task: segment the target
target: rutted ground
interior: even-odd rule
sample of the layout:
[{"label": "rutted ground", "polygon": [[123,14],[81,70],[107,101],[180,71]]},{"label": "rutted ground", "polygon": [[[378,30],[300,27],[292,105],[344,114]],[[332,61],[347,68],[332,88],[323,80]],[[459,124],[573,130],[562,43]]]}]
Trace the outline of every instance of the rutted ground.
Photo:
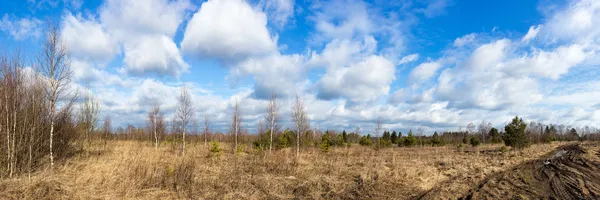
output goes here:
[{"label": "rutted ground", "polygon": [[0,181],[0,199],[28,198],[33,199],[112,199],[116,198],[139,199],[159,198],[164,199],[204,198],[209,199],[320,199],[324,198],[341,199],[406,199],[415,198],[435,187],[441,196],[450,198],[459,197],[467,193],[471,187],[488,176],[514,167],[521,163],[538,158],[553,151],[560,143],[535,145],[523,151],[501,152],[499,144],[474,148],[469,147],[459,149],[455,146],[435,147],[391,148],[379,150],[358,146],[343,148],[335,148],[329,153],[322,152],[317,149],[304,149],[300,160],[297,163],[292,149],[277,150],[271,155],[266,152],[255,152],[248,148],[246,152],[234,156],[228,151],[217,157],[213,156],[203,143],[188,145],[185,156],[181,156],[169,145],[164,145],[157,150],[148,143],[128,141],[109,142],[106,149],[99,144],[87,149],[86,153],[62,164],[53,171],[45,170],[35,173],[29,180],[26,175],[17,179]]},{"label": "rutted ground", "polygon": [[[545,159],[540,159],[527,162],[503,173],[489,177],[465,196],[468,199],[496,199],[500,198],[541,199],[600,199],[600,162],[584,158],[587,153],[585,149],[578,144],[564,146],[559,148]],[[588,146],[588,150],[595,150],[592,146]]]}]

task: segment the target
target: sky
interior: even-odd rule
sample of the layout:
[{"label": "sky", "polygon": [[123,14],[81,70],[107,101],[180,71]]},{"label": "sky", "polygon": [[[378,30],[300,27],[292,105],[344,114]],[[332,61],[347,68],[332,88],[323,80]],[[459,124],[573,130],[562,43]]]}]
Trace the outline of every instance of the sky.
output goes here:
[{"label": "sky", "polygon": [[73,0],[0,1],[0,54],[18,49],[31,58],[39,51],[48,22],[60,27],[60,38],[69,51],[74,74],[72,86],[81,96],[92,95],[100,102],[102,118],[110,116],[115,126],[147,126],[147,113],[153,104],[160,105],[167,119],[172,120],[181,86],[190,87],[196,118],[201,123],[207,115],[214,130],[228,131],[235,102],[239,102],[244,128],[253,132],[266,112],[266,106],[272,94],[276,94],[279,106],[281,126],[291,127],[291,106],[297,95],[304,100],[312,128],[342,130],[354,130],[359,126],[363,132],[371,132],[380,118],[385,129],[403,131],[421,129],[426,133],[464,129],[469,123],[478,124],[484,121],[501,128],[516,114],[528,121],[579,126],[599,126],[600,116],[600,0],[548,1],[411,0],[389,1],[334,0],[330,1],[306,0],[102,0],[93,1]]}]

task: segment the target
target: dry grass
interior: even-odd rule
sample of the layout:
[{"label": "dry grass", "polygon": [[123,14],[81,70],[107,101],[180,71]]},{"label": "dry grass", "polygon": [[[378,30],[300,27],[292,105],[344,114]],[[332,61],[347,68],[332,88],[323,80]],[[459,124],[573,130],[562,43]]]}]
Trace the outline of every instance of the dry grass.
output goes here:
[{"label": "dry grass", "polygon": [[249,151],[235,155],[226,150],[220,157],[213,156],[203,144],[190,144],[184,157],[165,145],[157,150],[149,144],[132,141],[109,142],[109,149],[103,150],[101,145],[87,149],[87,153],[70,160],[53,171],[43,170],[35,174],[29,179],[25,176],[16,179],[0,181],[0,199],[16,199],[20,198],[35,199],[239,199],[321,199],[325,198],[340,199],[405,199],[414,198],[436,186],[443,186],[448,198],[464,193],[474,184],[482,180],[487,175],[507,169],[525,161],[536,158],[553,150],[559,143],[535,145],[521,152],[517,151],[504,153],[499,152],[500,146],[483,146],[476,149],[468,148],[458,149],[452,146],[438,147],[394,148],[379,150],[358,146],[346,148],[333,148],[331,152],[325,154],[317,149],[304,149],[300,160],[296,161],[294,152],[290,149],[275,151],[271,154]]}]

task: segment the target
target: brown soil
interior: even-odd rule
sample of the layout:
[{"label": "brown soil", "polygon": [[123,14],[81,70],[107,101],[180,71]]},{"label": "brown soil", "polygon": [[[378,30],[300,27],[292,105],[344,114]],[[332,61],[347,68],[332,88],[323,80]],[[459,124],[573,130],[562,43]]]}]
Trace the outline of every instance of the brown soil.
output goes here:
[{"label": "brown soil", "polygon": [[541,159],[527,162],[516,167],[511,170],[494,175],[487,178],[474,188],[470,190],[468,194],[463,197],[465,199],[600,199],[600,163],[596,161],[590,160],[583,156],[587,152],[578,144],[573,144],[560,147],[545,159]]}]

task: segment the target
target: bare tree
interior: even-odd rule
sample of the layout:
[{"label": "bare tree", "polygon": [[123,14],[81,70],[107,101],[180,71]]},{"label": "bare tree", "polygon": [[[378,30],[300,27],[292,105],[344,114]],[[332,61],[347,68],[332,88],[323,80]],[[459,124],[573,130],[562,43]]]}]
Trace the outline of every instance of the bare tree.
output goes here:
[{"label": "bare tree", "polygon": [[204,119],[204,128],[203,135],[204,133],[204,138],[205,148],[207,145],[207,137],[209,133],[210,129],[209,124],[210,126],[209,122],[209,118],[208,115],[205,114]]},{"label": "bare tree", "polygon": [[382,118],[380,117],[378,117],[376,124],[375,132],[375,136],[378,137],[380,136],[381,131],[383,128]]},{"label": "bare tree", "polygon": [[52,25],[46,35],[46,41],[42,49],[42,53],[38,58],[38,63],[42,74],[47,78],[48,86],[46,92],[49,99],[50,113],[50,138],[49,142],[50,152],[49,150],[51,167],[53,167],[54,163],[53,146],[54,128],[56,109],[56,102],[64,95],[69,84],[73,73],[70,61],[66,47],[59,38],[58,29]]},{"label": "bare tree", "polygon": [[234,144],[233,153],[235,154],[237,150],[238,136],[238,134],[240,130],[241,119],[239,111],[239,102],[236,100],[234,108],[234,111],[232,121],[232,132],[234,135]]},{"label": "bare tree", "polygon": [[90,138],[90,134],[94,131],[99,120],[100,108],[98,101],[94,98],[92,94],[88,94],[87,96],[86,94],[85,100],[81,106],[80,109],[79,118],[79,122],[85,132],[85,137],[86,141],[89,145],[91,141]]},{"label": "bare tree", "polygon": [[158,141],[158,136],[159,122],[158,122],[161,115],[160,106],[156,104],[154,104],[151,108],[148,114],[148,122],[149,120],[151,130],[154,137],[155,149],[158,149],[159,142]]},{"label": "bare tree", "polygon": [[300,135],[306,130],[310,128],[310,123],[307,115],[305,106],[302,99],[297,94],[296,99],[294,104],[292,107],[292,116],[294,123],[296,131],[297,138],[296,145],[296,158],[299,158],[300,148]]},{"label": "bare tree", "polygon": [[488,122],[487,124],[484,119],[478,126],[477,128],[482,139],[483,144],[484,143],[486,143],[486,136],[489,132],[492,127],[492,124]]},{"label": "bare tree", "polygon": [[185,140],[186,130],[187,128],[190,124],[190,120],[191,120],[193,116],[194,108],[191,101],[191,97],[187,87],[181,87],[181,91],[179,99],[179,107],[177,110],[177,117],[180,121],[181,122],[182,134],[182,155],[186,154],[185,153]]},{"label": "bare tree", "polygon": [[267,123],[268,128],[270,132],[269,154],[272,150],[273,139],[273,135],[277,130],[278,132],[278,120],[279,114],[276,100],[276,96],[277,95],[273,94],[271,99],[269,102],[267,109],[267,115],[265,116]]},{"label": "bare tree", "polygon": [[104,120],[103,129],[104,144],[104,148],[106,148],[107,142],[111,133],[111,121],[110,116],[107,115]]}]

